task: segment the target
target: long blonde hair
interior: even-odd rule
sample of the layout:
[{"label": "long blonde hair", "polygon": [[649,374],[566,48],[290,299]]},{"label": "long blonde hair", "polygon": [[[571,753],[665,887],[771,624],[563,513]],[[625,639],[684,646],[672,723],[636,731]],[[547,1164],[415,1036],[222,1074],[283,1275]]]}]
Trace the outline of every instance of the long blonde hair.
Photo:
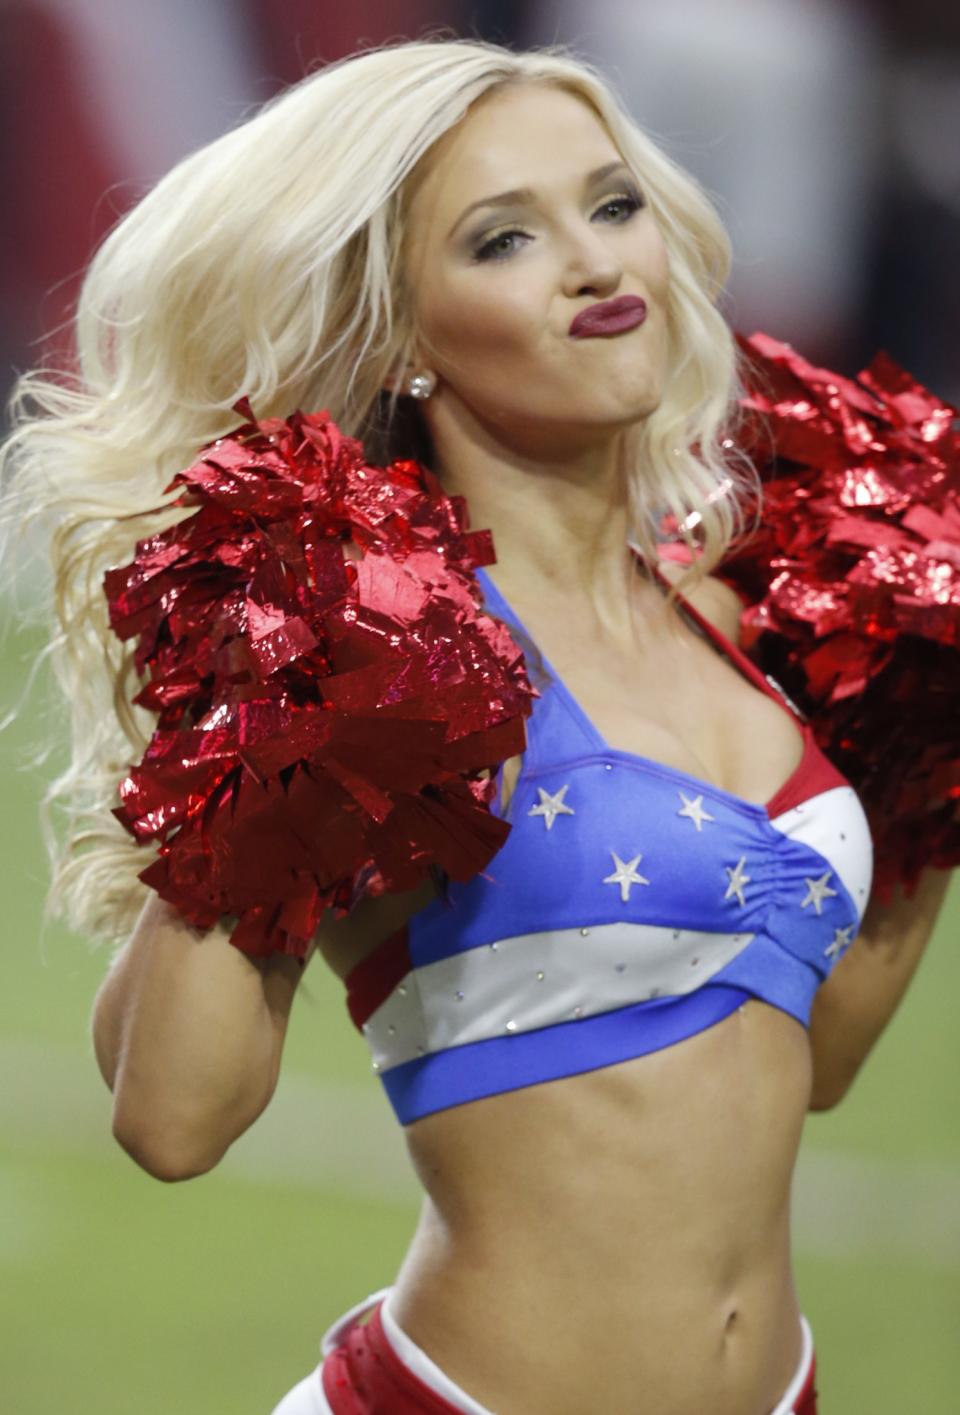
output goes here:
[{"label": "long blonde hair", "polygon": [[124,938],[146,895],[136,876],[148,861],[110,814],[118,782],[144,745],[152,723],[129,704],[135,690],[131,654],[109,632],[101,583],[104,569],[129,558],[134,540],[171,521],[162,490],[200,446],[238,423],[232,404],[248,394],[258,418],[326,407],[339,425],[385,456],[404,452],[380,390],[411,348],[415,316],[400,270],[406,180],[432,146],[487,92],[517,80],[557,85],[589,102],[640,179],[668,249],[671,273],[667,390],[657,410],[623,437],[636,542],[651,557],[663,513],[696,530],[702,552],[695,575],[712,569],[740,527],[750,471],[729,437],[740,387],[736,344],[717,304],[731,265],[729,239],[709,196],[634,123],[597,72],[562,49],[516,53],[488,43],[444,39],[408,42],[355,55],[304,78],[219,139],[180,162],[120,221],[89,263],[75,318],[75,366],[69,374],[40,368],[21,377],[12,399],[13,429],[2,456],[16,471],[9,515],[54,515],[51,552],[57,625],[50,652],[72,716],[72,762],[49,788],[45,803],[55,845],[51,908],[88,937]]}]

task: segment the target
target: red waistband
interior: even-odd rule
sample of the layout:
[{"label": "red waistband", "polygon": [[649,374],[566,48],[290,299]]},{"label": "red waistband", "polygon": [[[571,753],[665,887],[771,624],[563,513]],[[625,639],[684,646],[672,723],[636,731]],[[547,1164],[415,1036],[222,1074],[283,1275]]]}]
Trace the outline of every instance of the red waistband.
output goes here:
[{"label": "red waistband", "polygon": [[817,1400],[817,1391],[815,1385],[816,1364],[815,1353],[811,1357],[811,1363],[809,1373],[802,1389],[793,1404],[794,1415],[818,1415]]},{"label": "red waistband", "polygon": [[[390,1344],[384,1331],[378,1303],[366,1323],[356,1323],[347,1330],[341,1343],[323,1361],[321,1371],[324,1393],[334,1415],[462,1415],[458,1409],[425,1383],[405,1365]],[[814,1357],[806,1382],[793,1407],[794,1415],[818,1415]]]},{"label": "red waistband", "polygon": [[357,1324],[348,1329],[340,1345],[324,1359],[321,1370],[324,1393],[334,1415],[461,1415],[460,1411],[422,1381],[402,1361],[389,1343],[384,1332],[378,1303],[366,1324]]}]

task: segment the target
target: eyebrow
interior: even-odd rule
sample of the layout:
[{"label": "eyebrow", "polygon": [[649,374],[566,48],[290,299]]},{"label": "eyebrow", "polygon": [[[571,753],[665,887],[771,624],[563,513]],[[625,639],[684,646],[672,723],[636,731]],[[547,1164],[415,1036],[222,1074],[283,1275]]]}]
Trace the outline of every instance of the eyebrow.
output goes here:
[{"label": "eyebrow", "polygon": [[[452,237],[470,213],[481,207],[517,205],[534,202],[535,192],[530,187],[511,190],[473,202],[463,211],[448,235]],[[633,174],[627,163],[620,159],[594,170],[588,174],[584,180],[584,187],[588,188],[597,184],[616,171],[623,170]]]}]

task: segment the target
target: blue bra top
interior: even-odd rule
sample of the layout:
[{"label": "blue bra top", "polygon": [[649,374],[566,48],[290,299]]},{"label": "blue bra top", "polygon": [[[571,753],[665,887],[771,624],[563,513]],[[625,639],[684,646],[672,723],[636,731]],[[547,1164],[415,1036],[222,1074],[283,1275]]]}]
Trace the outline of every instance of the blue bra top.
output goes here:
[{"label": "blue bra top", "polygon": [[[373,1063],[401,1123],[483,1097],[607,1066],[678,1043],[723,1019],[748,999],[760,999],[807,1024],[814,993],[858,931],[870,890],[873,854],[866,818],[853,788],[820,752],[809,725],[775,685],[687,601],[681,601],[686,617],[758,687],[796,717],[804,738],[803,760],[769,803],[757,805],[681,770],[608,745],[547,661],[541,660],[549,682],[533,705],[523,765],[506,813],[512,832],[485,872],[465,884],[451,884],[447,901],[436,899],[348,975],[348,1008],[372,1049]],[[480,578],[488,610],[525,633],[520,621],[484,570]]]}]

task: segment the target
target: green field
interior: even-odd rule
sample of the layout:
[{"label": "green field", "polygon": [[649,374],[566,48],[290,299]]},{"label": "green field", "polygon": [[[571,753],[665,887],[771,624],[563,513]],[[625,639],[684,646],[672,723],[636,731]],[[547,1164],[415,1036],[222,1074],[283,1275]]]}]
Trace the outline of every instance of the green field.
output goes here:
[{"label": "green field", "polygon": [[[0,1054],[5,1062],[0,1157],[0,1410],[3,1415],[263,1415],[316,1361],[320,1332],[340,1311],[391,1280],[413,1228],[417,1199],[400,1138],[344,1009],[341,987],[313,968],[294,1008],[283,1077],[273,1106],[214,1173],[182,1185],[162,1185],[140,1171],[110,1138],[110,1104],[88,1040],[88,1015],[106,960],[54,928],[39,939],[45,869],[36,817],[39,777],[23,765],[26,745],[38,728],[36,702],[0,738],[7,983],[0,997]],[[910,994],[847,1101],[836,1112],[810,1117],[796,1189],[795,1224],[801,1298],[817,1340],[823,1415],[950,1415],[960,1409],[960,1031],[954,1016],[960,989],[960,892],[955,881],[945,916]],[[6,708],[25,677],[37,645],[25,637],[0,651]]]}]

